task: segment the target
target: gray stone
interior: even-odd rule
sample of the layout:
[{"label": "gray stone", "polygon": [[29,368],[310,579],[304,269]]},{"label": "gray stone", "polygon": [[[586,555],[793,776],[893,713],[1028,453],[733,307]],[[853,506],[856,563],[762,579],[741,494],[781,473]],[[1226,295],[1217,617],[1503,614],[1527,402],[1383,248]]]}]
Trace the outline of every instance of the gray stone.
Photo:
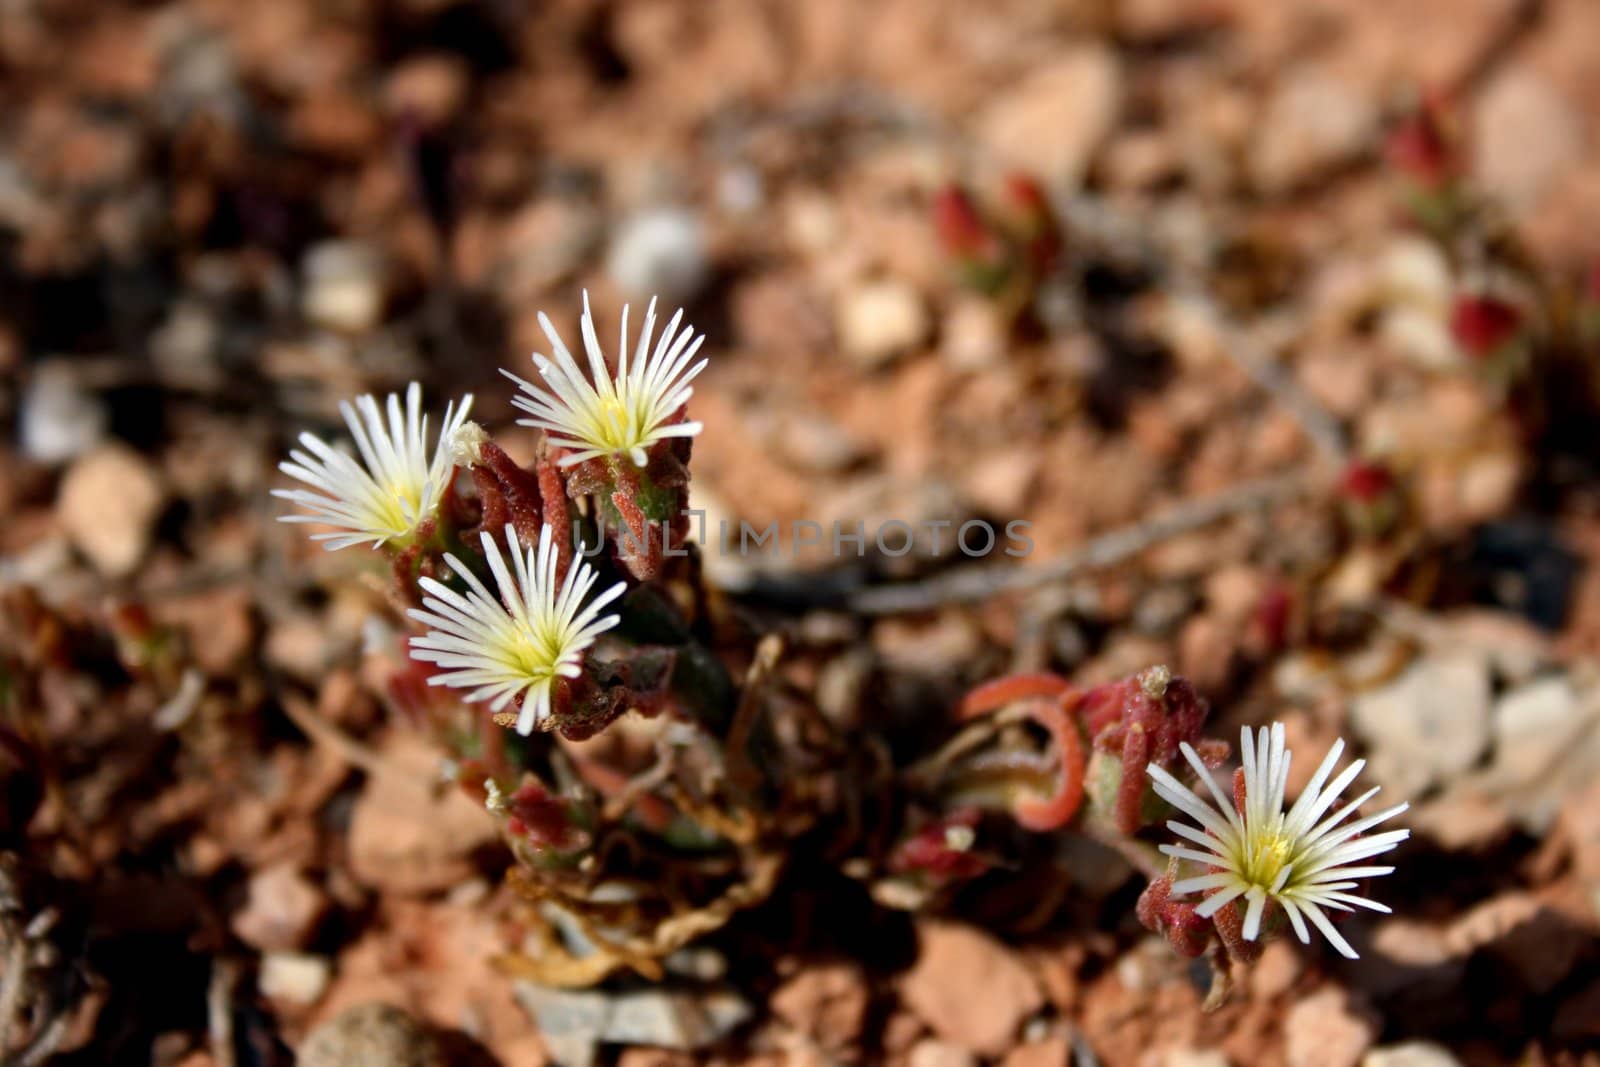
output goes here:
[{"label": "gray stone", "polygon": [[332,965],[328,957],[294,952],[270,952],[262,957],[258,978],[258,986],[262,994],[271,999],[302,1005],[310,1005],[320,999],[327,987],[331,978]]},{"label": "gray stone", "polygon": [[561,1067],[587,1067],[595,1061],[595,1045],[602,1043],[646,1045],[684,1051],[703,1048],[719,1041],[751,1016],[749,1004],[733,990],[719,989],[696,994],[650,990],[614,995],[593,991],[576,991],[551,988],[520,980],[514,984],[514,994],[525,1010],[535,1019],[548,1052]]},{"label": "gray stone", "polygon": [[1061,51],[1050,61],[999,93],[977,118],[978,136],[1002,162],[1035,173],[1052,185],[1075,186],[1081,182],[1099,148],[1116,126],[1126,93],[1126,79],[1118,54],[1101,44],[1090,44]]},{"label": "gray stone", "polygon": [[109,420],[106,404],[96,395],[82,388],[69,367],[57,362],[41,364],[35,372],[23,395],[20,408],[20,435],[23,451],[33,459],[46,464],[62,463],[87,453],[103,440]]},{"label": "gray stone", "polygon": [[57,513],[67,537],[102,575],[119,578],[132,572],[147,552],[156,519],[160,514],[166,495],[159,474],[141,455],[120,444],[107,444],[76,460],[63,479],[57,501]]},{"label": "gray stone", "polygon": [[898,356],[921,346],[928,338],[931,327],[930,317],[920,294],[908,283],[891,278],[854,285],[842,295],[837,308],[837,330],[843,351],[859,368],[872,369],[885,365]]},{"label": "gray stone", "polygon": [[340,333],[361,333],[372,329],[381,321],[386,295],[386,270],[381,252],[374,246],[354,240],[329,240],[316,245],[307,251],[302,264],[303,281],[302,306],[308,319],[320,326]]},{"label": "gray stone", "polygon": [[908,1067],[976,1067],[977,1059],[972,1053],[956,1045],[932,1038],[925,1038],[911,1048],[907,1057]]},{"label": "gray stone", "polygon": [[1378,111],[1373,94],[1364,92],[1327,71],[1304,67],[1280,86],[1269,101],[1258,127],[1250,158],[1251,175],[1257,188],[1267,193],[1280,192],[1303,185],[1362,150],[1370,142],[1378,123]]},{"label": "gray stone", "polygon": [[557,989],[519,980],[513,986],[514,995],[538,1026],[540,1037],[552,1061],[560,1067],[589,1067],[595,1062],[596,1050],[610,1013],[609,997],[601,992]]},{"label": "gray stone", "polygon": [[641,299],[657,296],[671,306],[657,310],[669,315],[675,307],[687,303],[700,292],[710,274],[704,227],[698,215],[684,208],[662,207],[641,211],[624,220],[615,233],[608,249],[607,270],[613,281],[628,295]]},{"label": "gray stone", "polygon": [[1369,761],[1373,776],[1398,800],[1410,799],[1472,767],[1487,749],[1490,733],[1490,679],[1487,661],[1477,656],[1450,654],[1424,657],[1388,685],[1358,697],[1351,708],[1353,725],[1370,747]]},{"label": "gray stone", "polygon": [[1376,1028],[1368,1013],[1357,1009],[1346,993],[1334,987],[1327,987],[1297,1002],[1290,1008],[1285,1020],[1286,1058],[1289,1067],[1355,1067],[1376,1036]]},{"label": "gray stone", "polygon": [[1504,805],[1518,824],[1533,833],[1543,833],[1553,821],[1567,795],[1585,785],[1600,773],[1600,693],[1591,687],[1579,689],[1567,675],[1534,680],[1504,695],[1495,707],[1493,725],[1495,752],[1490,766],[1470,783]]},{"label": "gray stone", "polygon": [[779,416],[774,427],[773,442],[780,454],[797,468],[810,473],[838,473],[855,465],[865,458],[867,451],[860,441],[832,420],[822,415],[804,411],[795,411]]},{"label": "gray stone", "polygon": [[1557,676],[1534,681],[1508,692],[1495,705],[1493,717],[1495,751],[1494,772],[1518,782],[1529,781],[1541,774],[1560,757],[1581,730],[1584,722],[1572,684],[1565,676]]},{"label": "gray stone", "polygon": [[397,1007],[378,1002],[349,1007],[312,1031],[300,1048],[298,1060],[300,1067],[441,1067],[444,1061],[430,1032],[419,1022]]},{"label": "gray stone", "polygon": [[714,1044],[751,1016],[750,1006],[734,992],[723,990],[694,995],[649,990],[615,997],[602,1037],[610,1043],[639,1044],[682,1050],[693,1050]]},{"label": "gray stone", "polygon": [[1543,77],[1524,66],[1509,66],[1479,93],[1472,118],[1475,177],[1486,193],[1504,202],[1513,210],[1527,210],[1552,183],[1582,160],[1584,153],[1583,115]]},{"label": "gray stone", "polygon": [[1404,1044],[1373,1049],[1361,1060],[1361,1067],[1459,1067],[1459,1061],[1447,1050],[1440,1046],[1426,1042],[1409,1042]]},{"label": "gray stone", "polygon": [[1230,1063],[1224,1053],[1216,1049],[1173,1048],[1165,1052],[1162,1061],[1163,1067],[1230,1067]]}]

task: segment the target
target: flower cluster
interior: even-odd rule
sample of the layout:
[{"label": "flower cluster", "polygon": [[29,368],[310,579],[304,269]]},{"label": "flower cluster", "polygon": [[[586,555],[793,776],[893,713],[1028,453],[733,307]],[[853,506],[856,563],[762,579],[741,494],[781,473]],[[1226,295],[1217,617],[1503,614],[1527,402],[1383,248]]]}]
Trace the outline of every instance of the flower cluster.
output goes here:
[{"label": "flower cluster", "polygon": [[[311,536],[333,550],[364,544],[391,554],[411,618],[427,629],[410,641],[411,657],[434,668],[427,683],[459,690],[465,703],[480,704],[520,733],[562,727],[576,700],[598,698],[580,683],[596,640],[620,621],[617,614],[600,614],[629,588],[621,579],[596,592],[604,571],[619,563],[632,574],[659,572],[663,545],[617,538],[614,561],[598,560],[599,570],[575,553],[568,501],[589,498],[588,513],[621,517],[682,510],[685,479],[659,475],[682,463],[675,449],[702,429],[684,416],[694,381],[708,361],[695,358],[703,342],[676,312],[652,348],[656,311],[652,300],[630,360],[627,308],[622,313],[621,345],[614,371],[604,355],[586,293],[581,326],[589,373],[584,372],[545,315],[539,316],[555,356],[534,355],[542,384],[519,379],[515,405],[532,417],[522,423],[544,431],[544,446],[531,471],[518,465],[467,417],[472,398],[448,405],[438,437],[430,437],[418,384],[381,402],[370,394],[341,406],[355,452],[306,433],[281,470],[307,487],[273,491],[303,509],[282,519],[327,527]],[[470,474],[476,499],[463,501],[455,489],[460,467]],[[601,703],[613,713],[626,706],[629,694],[611,693]]]}]

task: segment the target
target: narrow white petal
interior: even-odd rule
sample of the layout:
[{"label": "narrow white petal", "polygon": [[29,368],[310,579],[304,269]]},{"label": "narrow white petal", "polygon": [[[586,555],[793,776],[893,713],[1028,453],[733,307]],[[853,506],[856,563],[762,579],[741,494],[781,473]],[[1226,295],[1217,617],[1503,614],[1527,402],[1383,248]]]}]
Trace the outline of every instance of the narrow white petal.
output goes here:
[{"label": "narrow white petal", "polygon": [[1237,826],[1164,769],[1152,763],[1146,768],[1157,794],[1173,806],[1193,818],[1220,839],[1228,840],[1237,835]]},{"label": "narrow white petal", "polygon": [[1217,893],[1207,898],[1195,909],[1195,913],[1202,918],[1209,918],[1226,905],[1244,894],[1249,887],[1245,884],[1237,882],[1224,888]]},{"label": "narrow white petal", "polygon": [[1292,926],[1297,937],[1302,944],[1310,944],[1309,932],[1302,917],[1299,905],[1291,898],[1282,896],[1279,900],[1290,920]]},{"label": "narrow white petal", "polygon": [[1350,959],[1357,959],[1358,955],[1345,939],[1336,930],[1317,905],[1305,902],[1302,906],[1306,914],[1340,954]]},{"label": "narrow white petal", "polygon": [[1267,892],[1257,885],[1251,888],[1246,894],[1249,901],[1243,926],[1242,935],[1246,941],[1254,941],[1258,937],[1267,899]]},{"label": "narrow white petal", "polygon": [[1172,884],[1171,892],[1175,895],[1182,896],[1219,888],[1236,883],[1238,879],[1236,874],[1224,871],[1180,880]]}]

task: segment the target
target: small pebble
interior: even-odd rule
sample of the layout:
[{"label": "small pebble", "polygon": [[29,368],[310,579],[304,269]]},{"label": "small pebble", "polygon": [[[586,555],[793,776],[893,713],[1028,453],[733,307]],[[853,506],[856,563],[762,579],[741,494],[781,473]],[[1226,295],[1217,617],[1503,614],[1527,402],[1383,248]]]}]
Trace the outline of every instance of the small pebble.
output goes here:
[{"label": "small pebble", "polygon": [[70,541],[102,575],[120,578],[133,572],[147,552],[154,526],[166,494],[156,471],[141,455],[120,444],[109,444],[78,459],[64,476],[57,502],[57,514]]},{"label": "small pebble", "polygon": [[666,314],[693,300],[707,281],[710,271],[703,224],[697,215],[684,208],[652,208],[624,220],[614,235],[607,254],[607,272],[620,289],[639,300],[656,297],[669,306],[657,310]]},{"label": "small pebble", "polygon": [[315,324],[336,332],[357,334],[369,331],[380,322],[384,309],[386,284],[383,260],[378,250],[362,242],[338,240],[321,242],[306,253],[302,269],[304,284],[302,303],[304,313]]},{"label": "small pebble", "polygon": [[36,371],[22,398],[20,416],[20,434],[23,451],[32,459],[47,464],[63,463],[88,452],[103,440],[109,419],[105,404],[98,396],[81,388],[69,367],[46,363]]},{"label": "small pebble", "polygon": [[301,1047],[298,1060],[300,1067],[443,1067],[444,1060],[431,1033],[418,1021],[397,1007],[379,1003],[369,1003],[349,1008],[312,1030]]},{"label": "small pebble", "polygon": [[258,986],[262,994],[271,999],[302,1005],[310,1005],[319,1000],[329,984],[331,976],[331,963],[326,957],[293,952],[272,952],[263,956],[258,977]]},{"label": "small pebble", "polygon": [[837,322],[840,340],[846,354],[862,369],[872,369],[885,365],[896,357],[923,344],[928,337],[930,326],[928,313],[918,292],[909,284],[893,279],[862,284],[848,291],[840,301]]}]

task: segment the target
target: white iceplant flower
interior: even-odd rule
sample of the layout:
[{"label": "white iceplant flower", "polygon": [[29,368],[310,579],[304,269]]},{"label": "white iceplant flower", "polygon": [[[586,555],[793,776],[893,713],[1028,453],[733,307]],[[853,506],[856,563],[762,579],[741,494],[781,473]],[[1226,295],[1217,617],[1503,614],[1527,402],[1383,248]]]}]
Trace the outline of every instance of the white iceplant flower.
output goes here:
[{"label": "white iceplant flower", "polygon": [[1365,865],[1361,862],[1388,851],[1410,835],[1406,828],[1358,836],[1408,809],[1405,802],[1346,824],[1345,820],[1380,790],[1375,786],[1323,818],[1361,771],[1366,761],[1358,759],[1332,781],[1328,780],[1344,748],[1343,740],[1336,742],[1295,804],[1285,814],[1283,807],[1291,755],[1286,749],[1284,727],[1278,723],[1252,737],[1248,727],[1240,733],[1245,796],[1242,814],[1216,783],[1190,744],[1181,745],[1182,753],[1216,801],[1214,806],[1154,763],[1146,767],[1157,794],[1199,824],[1199,828],[1177,821],[1168,821],[1168,828],[1197,847],[1162,845],[1162,853],[1205,866],[1209,872],[1174,882],[1172,896],[1210,893],[1195,910],[1204,919],[1241,896],[1245,903],[1243,938],[1256,941],[1268,902],[1281,906],[1302,943],[1309,943],[1308,918],[1342,955],[1355,959],[1357,954],[1333,926],[1323,909],[1349,911],[1356,906],[1388,914],[1387,906],[1349,892],[1362,879],[1388,874],[1394,867]]},{"label": "white iceplant flower", "polygon": [[538,546],[523,546],[509,523],[503,531],[511,563],[509,569],[498,542],[486,531],[480,534],[483,552],[497,585],[498,598],[456,556],[445,555],[450,568],[469,586],[465,595],[428,576],[420,577],[424,607],[407,611],[410,616],[430,628],[428,633],[411,639],[411,657],[441,667],[429,683],[471,690],[463,698],[469,702],[490,701],[490,710],[498,713],[515,699],[521,702],[515,729],[525,735],[550,718],[554,679],[579,676],[583,655],[599,635],[618,624],[618,615],[599,616],[601,609],[622,594],[626,587],[621,581],[588,600],[599,577],[584,559],[574,559],[563,581],[557,582],[558,554],[550,525],[542,526]]},{"label": "white iceplant flower", "polygon": [[375,548],[410,535],[438,506],[455,468],[448,443],[466,418],[472,402],[471,396],[447,406],[440,434],[431,451],[428,446],[428,419],[422,413],[421,386],[413,381],[407,388],[403,412],[399,395],[390,393],[383,408],[372,394],[339,405],[360,457],[329,445],[308,431],[298,438],[305,450],[294,449],[278,469],[312,488],[274,489],[273,495],[300,505],[306,511],[279,517],[284,522],[325,524],[335,529],[310,535],[331,551],[369,542]]},{"label": "white iceplant flower", "polygon": [[702,430],[701,422],[668,422],[683,408],[694,392],[690,384],[708,361],[692,362],[705,338],[686,325],[679,329],[684,312],[680,309],[671,317],[652,351],[650,345],[655,323],[655,299],[650,302],[633,357],[629,359],[628,306],[622,310],[618,365],[614,375],[609,369],[595,329],[586,291],[581,327],[590,373],[587,377],[543,311],[539,315],[540,324],[552,347],[553,359],[536,352],[532,357],[548,390],[503,370],[520,388],[512,404],[532,417],[518,423],[544,430],[551,444],[570,450],[560,463],[566,467],[594,457],[627,455],[637,467],[646,465],[648,448],[662,439],[695,436]]}]

